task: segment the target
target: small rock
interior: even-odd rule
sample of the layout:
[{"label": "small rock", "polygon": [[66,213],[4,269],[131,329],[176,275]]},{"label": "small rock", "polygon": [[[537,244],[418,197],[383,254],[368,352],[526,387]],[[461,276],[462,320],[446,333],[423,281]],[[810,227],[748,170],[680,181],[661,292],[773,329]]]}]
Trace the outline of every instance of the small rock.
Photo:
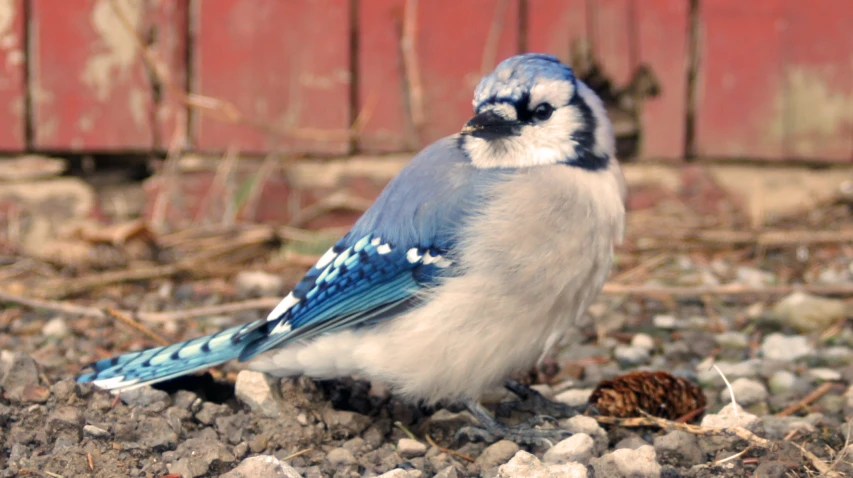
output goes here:
[{"label": "small rock", "polygon": [[655,449],[651,446],[644,446],[635,450],[625,449],[617,450],[607,454],[599,458],[592,458],[591,464],[595,472],[595,476],[619,478],[617,477],[633,477],[656,478],[661,476],[661,467],[656,461],[656,456]]},{"label": "small rock", "polygon": [[[158,416],[152,416],[139,421],[136,427],[137,443],[132,444],[132,447],[141,449],[161,451],[175,447],[178,437],[176,433],[165,418]],[[131,448],[131,443],[127,445]],[[116,435],[118,439],[118,433]]]},{"label": "small rock", "polygon": [[780,395],[790,392],[795,386],[797,379],[796,375],[786,370],[778,370],[769,378],[768,385],[771,393]]},{"label": "small rock", "polygon": [[238,373],[235,385],[235,396],[250,408],[254,413],[266,418],[274,418],[279,416],[279,409],[278,404],[273,394],[273,390],[266,375],[259,372],[248,370],[243,370]]},{"label": "small rock", "polygon": [[235,285],[238,293],[244,296],[264,296],[273,297],[281,295],[284,284],[283,279],[279,276],[262,271],[241,271],[235,278]]},{"label": "small rock", "polygon": [[[541,462],[537,457],[523,450],[515,453],[511,460],[502,465],[498,469],[498,478],[514,478],[518,477],[537,478],[549,478],[550,474],[548,467]],[[484,472],[487,469],[483,468]]]},{"label": "small rock", "polygon": [[548,466],[549,478],[588,478],[588,471],[585,465],[578,463],[568,463],[566,464],[554,465]]},{"label": "small rock", "polygon": [[[733,404],[729,403],[716,414],[709,414],[704,417],[701,423],[703,427],[726,428],[732,428],[737,426],[741,426],[753,432],[760,429],[761,422],[757,416],[747,412],[738,406],[736,412]],[[712,455],[730,445],[736,439],[728,436],[698,436],[700,446],[705,453]]]},{"label": "small rock", "polygon": [[[768,397],[768,392],[766,388],[762,383],[752,379],[744,378],[740,378],[731,383],[732,391],[737,402],[744,406],[748,406],[765,401]],[[727,388],[720,390],[720,398],[722,403],[727,403],[731,401],[731,394]]]},{"label": "small rock", "polygon": [[727,332],[715,335],[715,341],[720,347],[739,350],[748,348],[749,337],[745,334],[740,332]]},{"label": "small rock", "polygon": [[759,478],[784,478],[787,474],[788,470],[786,465],[780,461],[769,460],[765,461],[762,461],[754,471],[752,476]]},{"label": "small rock", "polygon": [[743,266],[739,266],[736,271],[736,280],[740,283],[752,287],[760,287],[774,283],[776,279],[773,274],[759,269]]},{"label": "small rock", "polygon": [[27,355],[20,353],[14,353],[4,350],[0,352],[0,385],[5,391],[6,396],[13,401],[23,401],[24,389],[28,386],[39,386],[39,370],[35,361]]},{"label": "small rock", "polygon": [[665,464],[670,464],[674,466],[689,467],[707,462],[707,456],[700,448],[696,436],[686,432],[676,430],[654,439],[654,447],[660,463]]},{"label": "small rock", "polygon": [[842,377],[841,373],[835,370],[827,368],[811,368],[808,373],[813,380],[820,381],[839,381]]},{"label": "small rock", "polygon": [[339,410],[330,407],[326,407],[322,412],[323,421],[331,432],[336,436],[342,438],[348,438],[358,435],[368,427],[372,421],[369,417],[354,412]]},{"label": "small rock", "polygon": [[592,437],[584,433],[578,433],[561,441],[546,451],[543,457],[544,464],[564,464],[576,462],[584,465],[588,464],[593,455],[595,443]]},{"label": "small rock", "polygon": [[807,337],[803,336],[786,336],[780,333],[773,333],[765,337],[761,346],[761,351],[764,357],[772,360],[789,361],[794,361],[803,357],[814,355],[815,351],[813,347],[809,344]]},{"label": "small rock", "polygon": [[399,468],[396,468],[380,475],[376,478],[419,478],[422,476],[422,472],[419,470],[407,470]]},{"label": "small rock", "polygon": [[595,454],[602,454],[607,448],[609,441],[607,434],[594,418],[582,415],[579,415],[560,421],[560,427],[574,434],[583,433],[593,438],[595,445]]},{"label": "small rock", "polygon": [[519,451],[519,446],[513,442],[508,440],[501,440],[487,447],[476,460],[476,462],[484,472],[505,463]]},{"label": "small rock", "polygon": [[617,346],[614,350],[614,356],[621,366],[628,367],[645,364],[650,360],[650,353],[649,349],[631,346]]},{"label": "small rock", "polygon": [[448,466],[438,472],[433,478],[459,478],[459,474],[454,466]]},{"label": "small rock", "polygon": [[657,315],[653,317],[653,323],[654,327],[661,329],[675,329],[680,327],[680,322],[675,316],[671,315]]},{"label": "small rock", "polygon": [[792,416],[777,417],[773,415],[768,415],[761,418],[763,428],[768,439],[777,440],[782,439],[787,435],[794,430],[799,430],[806,433],[815,431],[815,427],[802,417]]},{"label": "small rock", "polygon": [[833,346],[831,347],[826,347],[819,350],[819,357],[824,364],[831,366],[839,366],[853,364],[853,350],[844,346]]},{"label": "small rock", "polygon": [[61,338],[66,336],[69,334],[70,330],[65,320],[61,317],[56,317],[46,322],[42,329],[42,333],[45,337],[52,338]]},{"label": "small rock", "polygon": [[779,301],[772,310],[772,316],[782,323],[791,327],[800,332],[807,333],[822,331],[831,325],[844,319],[846,314],[844,301],[836,299],[820,297],[797,291]]},{"label": "small rock", "polygon": [[351,451],[344,448],[336,448],[329,451],[326,456],[326,459],[335,469],[340,467],[352,465],[358,462]]},{"label": "small rock", "polygon": [[222,478],[254,478],[258,477],[271,478],[300,478],[303,476],[293,468],[280,460],[274,456],[268,455],[260,455],[248,458],[244,460],[235,468],[229,472],[219,476]]},{"label": "small rock", "polygon": [[168,455],[178,457],[177,462],[168,467],[171,474],[179,474],[186,478],[193,478],[207,474],[214,463],[230,463],[236,460],[224,443],[211,439],[191,438],[180,444],[175,451]]},{"label": "small rock", "polygon": [[47,424],[49,430],[54,434],[62,430],[77,430],[81,428],[83,423],[83,417],[80,410],[77,408],[68,406],[64,406],[57,409],[49,416]]},{"label": "small rock", "polygon": [[632,435],[621,440],[615,444],[614,449],[621,449],[625,448],[630,449],[636,449],[642,446],[647,446],[650,444],[637,435]]},{"label": "small rock", "polygon": [[654,339],[650,336],[646,334],[642,333],[637,333],[632,339],[630,343],[631,347],[635,347],[648,350],[649,352],[655,348],[655,344]]},{"label": "small rock", "polygon": [[[754,378],[759,376],[763,365],[762,360],[758,359],[751,359],[741,362],[734,363],[721,361],[717,363],[711,358],[701,362],[696,366],[697,378],[701,385],[723,386],[724,382],[721,373],[730,381],[739,378]],[[715,365],[719,368],[719,372],[712,366]]]},{"label": "small rock", "polygon": [[109,432],[108,431],[93,425],[85,425],[83,428],[83,433],[94,438],[105,438],[109,436]]},{"label": "small rock", "polygon": [[594,390],[592,387],[587,389],[570,389],[560,393],[555,398],[555,400],[573,407],[578,407],[587,404]]},{"label": "small rock", "polygon": [[196,412],[195,416],[198,421],[206,425],[211,425],[215,423],[216,418],[217,418],[231,414],[231,410],[227,405],[221,404],[217,404],[210,402],[202,402],[200,409]]},{"label": "small rock", "polygon": [[407,438],[403,438],[398,441],[397,446],[397,450],[400,456],[407,459],[422,456],[426,453],[427,449],[426,445],[418,441]]},{"label": "small rock", "polygon": [[141,387],[125,391],[120,394],[120,398],[122,402],[130,406],[140,407],[153,412],[160,412],[171,406],[171,399],[168,393],[148,386]]}]

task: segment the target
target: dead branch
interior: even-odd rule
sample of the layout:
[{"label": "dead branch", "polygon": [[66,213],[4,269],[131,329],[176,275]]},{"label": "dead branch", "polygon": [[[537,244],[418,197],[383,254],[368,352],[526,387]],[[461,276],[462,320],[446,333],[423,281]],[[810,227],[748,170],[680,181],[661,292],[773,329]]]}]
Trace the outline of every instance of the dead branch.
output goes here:
[{"label": "dead branch", "polygon": [[107,315],[116,319],[153,340],[155,342],[162,346],[167,346],[175,342],[168,340],[134,319],[129,315],[112,307],[107,307],[106,310]]},{"label": "dead branch", "polygon": [[799,401],[781,411],[776,414],[777,417],[783,417],[791,415],[803,408],[818,400],[832,389],[834,384],[833,382],[825,382],[804,397]]}]

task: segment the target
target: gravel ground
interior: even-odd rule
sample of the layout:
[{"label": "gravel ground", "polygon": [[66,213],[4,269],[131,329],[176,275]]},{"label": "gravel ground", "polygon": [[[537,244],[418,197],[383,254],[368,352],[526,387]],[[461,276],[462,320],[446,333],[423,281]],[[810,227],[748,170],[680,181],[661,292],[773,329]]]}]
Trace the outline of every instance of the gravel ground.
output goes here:
[{"label": "gravel ground", "polygon": [[[85,362],[157,344],[110,318],[81,317],[15,307],[0,308],[0,476],[94,476],[359,477],[571,476],[766,477],[833,475],[853,477],[853,449],[847,442],[853,405],[853,334],[846,302],[796,293],[788,296],[691,299],[602,297],[590,310],[589,320],[538,369],[523,378],[543,394],[571,404],[584,403],[599,382],[631,370],[662,370],[693,379],[702,386],[709,405],[696,422],[709,426],[741,426],[772,442],[768,447],[752,446],[737,436],[708,436],[653,427],[602,426],[592,417],[575,417],[559,423],[576,434],[550,448],[522,448],[508,441],[487,444],[454,441],[454,430],[470,422],[470,416],[452,409],[426,410],[390,398],[380,385],[356,381],[313,382],[306,379],[272,382],[233,363],[199,376],[122,394],[118,398],[72,381]],[[234,278],[182,283],[165,282],[103,289],[96,300],[79,300],[94,306],[114,305],[131,310],[172,310],[282,293],[290,284],[259,271]],[[652,287],[736,284],[757,287],[787,280],[770,272],[796,259],[771,255],[747,264],[674,253],[642,273],[641,282]],[[172,339],[193,337],[259,316],[257,311],[160,325],[154,329]],[[812,283],[839,284],[853,282],[850,266],[834,254],[818,265],[798,272]],[[776,415],[817,390],[823,394],[796,411]],[[741,409],[733,410],[724,374]],[[508,394],[496,390],[491,401],[509,400]],[[506,420],[527,418],[521,413]]]}]

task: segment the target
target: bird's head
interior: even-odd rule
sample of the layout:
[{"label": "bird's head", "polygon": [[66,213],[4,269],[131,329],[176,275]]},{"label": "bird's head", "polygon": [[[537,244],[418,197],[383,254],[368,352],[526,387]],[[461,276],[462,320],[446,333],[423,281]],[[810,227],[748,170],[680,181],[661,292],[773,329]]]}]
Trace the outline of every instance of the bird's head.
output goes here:
[{"label": "bird's head", "polygon": [[551,55],[530,53],[511,57],[500,63],[493,72],[482,79],[476,88],[473,101],[475,115],[462,129],[460,137],[461,144],[475,166],[487,168],[498,167],[513,168],[557,164],[566,164],[594,170],[605,168],[615,149],[612,127],[601,101],[591,89],[575,77],[572,69]]}]

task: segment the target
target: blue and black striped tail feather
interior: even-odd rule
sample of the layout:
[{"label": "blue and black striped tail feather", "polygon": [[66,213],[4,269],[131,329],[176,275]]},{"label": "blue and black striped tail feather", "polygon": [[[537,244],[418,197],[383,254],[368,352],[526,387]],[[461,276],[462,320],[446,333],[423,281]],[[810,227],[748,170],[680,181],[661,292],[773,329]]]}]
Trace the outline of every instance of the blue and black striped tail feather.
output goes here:
[{"label": "blue and black striped tail feather", "polygon": [[[88,366],[92,371],[78,377],[77,382],[90,382],[102,389],[117,391],[127,390],[164,381],[215,366],[238,357],[247,343],[259,340],[264,332],[258,329],[256,321],[229,328],[215,334],[185,341],[167,346],[148,349],[94,362]],[[254,330],[246,334],[241,333],[250,328]],[[234,341],[236,336],[241,336],[240,340]]]}]

